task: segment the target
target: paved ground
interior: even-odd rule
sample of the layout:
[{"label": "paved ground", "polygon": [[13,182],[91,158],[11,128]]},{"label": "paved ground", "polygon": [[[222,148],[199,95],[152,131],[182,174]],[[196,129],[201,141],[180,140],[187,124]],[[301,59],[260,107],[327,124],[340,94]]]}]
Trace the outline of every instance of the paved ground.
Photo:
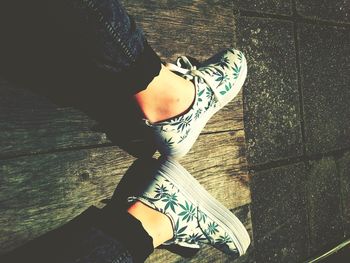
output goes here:
[{"label": "paved ground", "polygon": [[301,262],[310,256],[316,254],[349,237],[350,217],[350,80],[350,2],[341,0],[329,1],[303,0],[289,1],[233,1],[236,12],[236,43],[247,55],[250,66],[247,82],[244,91],[244,115],[248,162],[251,168],[252,216],[255,250],[255,261],[260,262]]}]

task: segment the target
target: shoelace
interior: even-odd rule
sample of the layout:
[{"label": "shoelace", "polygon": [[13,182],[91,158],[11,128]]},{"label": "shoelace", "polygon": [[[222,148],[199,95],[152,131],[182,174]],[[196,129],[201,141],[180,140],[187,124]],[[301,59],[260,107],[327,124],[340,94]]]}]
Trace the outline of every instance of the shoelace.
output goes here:
[{"label": "shoelace", "polygon": [[[218,71],[219,73],[224,75],[225,73],[219,68],[208,67],[204,67],[197,69],[197,66],[193,65],[192,64],[186,56],[182,56],[177,59],[176,64],[168,63],[167,62],[166,67],[171,71],[180,73],[180,74],[187,79],[197,81],[196,77],[199,78],[203,79],[205,82],[209,87],[213,93],[216,100],[220,105],[221,103],[221,97],[218,90],[216,89],[216,85],[212,78],[205,74],[209,74],[214,73]],[[183,64],[186,67],[182,67]]]}]

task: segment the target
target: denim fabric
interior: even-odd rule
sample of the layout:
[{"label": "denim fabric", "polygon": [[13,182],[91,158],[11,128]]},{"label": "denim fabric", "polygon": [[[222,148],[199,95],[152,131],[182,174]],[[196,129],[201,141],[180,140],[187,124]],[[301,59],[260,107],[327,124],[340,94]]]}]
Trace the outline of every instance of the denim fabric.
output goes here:
[{"label": "denim fabric", "polygon": [[[72,105],[86,96],[94,96],[102,98],[113,95],[117,89],[120,96],[135,94],[141,90],[145,89],[150,81],[159,74],[161,62],[159,58],[148,44],[141,29],[135,23],[118,0],[5,0],[1,0],[0,5],[0,30],[1,35],[0,52],[0,73],[21,84],[22,88],[28,88],[48,96],[54,100]],[[66,97],[74,97],[70,101],[65,101]],[[106,94],[101,97],[100,93]]]},{"label": "denim fabric", "polygon": [[[41,93],[60,105],[69,105],[81,109],[97,119],[109,122],[115,122],[115,105],[117,101],[146,88],[149,82],[160,73],[161,61],[148,44],[142,32],[117,0],[0,0],[0,73],[21,87]],[[60,263],[83,262],[132,262],[131,254],[126,247],[132,243],[121,236],[113,237],[108,234],[108,229],[101,230],[101,226],[86,225],[79,219],[55,231],[49,233],[6,255],[6,261],[2,256],[0,262],[56,262]],[[146,251],[145,255],[150,252],[151,242],[139,223],[129,224],[139,229],[138,233],[145,236],[144,249],[140,244],[139,249]],[[94,222],[89,214],[89,222]]]},{"label": "denim fabric", "polygon": [[126,212],[114,211],[105,213],[95,207],[91,207],[68,223],[33,240],[0,257],[0,262],[5,263],[21,263],[25,262],[46,263],[129,263],[136,263],[143,262],[153,251],[153,243],[152,239],[143,228],[141,223]]},{"label": "denim fabric", "polygon": [[48,5],[48,10],[54,17],[55,21],[74,34],[80,34],[79,38],[85,40],[80,47],[86,47],[86,56],[90,56],[91,60],[95,62],[97,67],[116,73],[120,72],[128,68],[131,64],[135,62],[142,52],[146,43],[142,30],[136,25],[134,20],[129,16],[124,8],[118,0],[85,0],[63,1],[57,0]]},{"label": "denim fabric", "polygon": [[[56,104],[63,107],[68,106],[81,110],[104,127],[104,131],[108,133],[113,142],[119,142],[121,137],[119,133],[121,126],[130,128],[132,119],[139,120],[141,115],[135,106],[132,95],[146,88],[153,78],[159,74],[161,67],[161,60],[148,44],[141,30],[117,0],[0,0],[0,74],[14,86],[29,90],[47,97]],[[131,133],[122,131],[123,135]]]}]

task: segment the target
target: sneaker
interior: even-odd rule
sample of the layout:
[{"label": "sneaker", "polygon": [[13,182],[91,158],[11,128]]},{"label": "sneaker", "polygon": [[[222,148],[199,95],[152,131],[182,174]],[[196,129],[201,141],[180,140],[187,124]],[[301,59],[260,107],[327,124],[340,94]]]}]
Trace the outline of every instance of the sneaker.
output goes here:
[{"label": "sneaker", "polygon": [[245,80],[247,72],[247,67],[246,60],[242,52],[232,49],[228,49],[213,57],[199,67],[192,64],[190,59],[184,56],[177,59],[176,65],[167,63],[167,67],[174,72],[193,82],[196,89],[196,95],[193,103],[186,113],[161,122],[151,123],[145,119],[146,124],[152,129],[154,134],[156,147],[162,155],[179,158],[185,155],[191,148],[209,119],[236,96],[240,90]]},{"label": "sneaker", "polygon": [[228,254],[238,256],[243,255],[246,251],[250,243],[250,238],[245,228],[238,218],[209,194],[175,159],[164,158],[158,160],[157,167],[153,172],[151,183],[141,192],[128,198],[128,202],[140,201],[152,208],[165,214],[170,218],[173,228],[173,238],[162,245],[175,245],[190,248],[199,248],[203,244],[208,244]]}]

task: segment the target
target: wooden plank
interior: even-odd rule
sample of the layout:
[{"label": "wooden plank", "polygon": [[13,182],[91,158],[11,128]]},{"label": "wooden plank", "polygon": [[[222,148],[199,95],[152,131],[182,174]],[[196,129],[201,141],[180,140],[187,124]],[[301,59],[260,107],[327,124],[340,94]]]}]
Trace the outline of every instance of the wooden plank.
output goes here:
[{"label": "wooden plank", "polygon": [[[135,158],[128,155],[117,147],[101,147],[101,148],[26,156],[0,162],[0,251],[5,251],[49,230],[56,227],[77,215],[83,210],[92,204],[96,204],[103,199],[110,197],[120,179]],[[234,133],[210,134],[201,136],[192,153],[186,158],[181,161],[188,169],[211,194],[229,208],[233,208],[250,203],[249,188],[247,184],[248,176],[245,172],[240,170],[244,165],[243,153],[240,149],[243,131]],[[201,157],[205,152],[207,158]]]},{"label": "wooden plank", "polygon": [[159,53],[162,58],[173,61],[180,55],[190,55],[200,60],[204,59],[226,47],[232,46],[233,42],[234,23],[233,14],[233,5],[231,0],[196,0],[192,1],[180,0],[122,0],[123,3],[128,11],[143,28],[149,42],[154,49]]},{"label": "wooden plank", "polygon": [[209,120],[206,126],[203,130],[203,133],[217,132],[224,131],[233,130],[231,131],[240,130],[244,130],[243,123],[243,104],[242,89],[235,98],[215,115]]},{"label": "wooden plank", "polygon": [[180,162],[199,182],[205,186],[208,191],[218,200],[230,208],[241,206],[250,202],[250,197],[249,178],[245,156],[244,131],[240,131],[211,134],[201,136],[187,156],[183,158]]},{"label": "wooden plank", "polygon": [[95,204],[101,200],[110,197],[116,185],[132,161],[124,152],[114,148],[109,147],[97,149],[48,154],[18,158],[0,162],[1,183],[0,188],[0,205],[1,211],[0,226],[0,246],[1,252],[58,226],[74,217],[91,205]]},{"label": "wooden plank", "polygon": [[74,148],[102,144],[110,142],[104,133],[91,130],[97,123],[79,111],[71,108],[61,108],[55,105],[43,97],[28,91],[12,87],[11,84],[0,78],[0,158],[3,157],[23,154],[44,152],[59,149]]},{"label": "wooden plank", "polygon": [[[0,158],[25,154],[45,152],[61,149],[66,149],[99,145],[112,142],[104,132],[93,130],[97,123],[80,111],[73,108],[65,107],[58,107],[43,97],[24,90],[14,88],[4,80],[0,82]],[[243,129],[243,120],[242,99],[240,95],[215,115],[208,123],[203,133],[222,131]],[[127,133],[124,126],[124,130],[120,128],[118,136],[121,138]]]}]

